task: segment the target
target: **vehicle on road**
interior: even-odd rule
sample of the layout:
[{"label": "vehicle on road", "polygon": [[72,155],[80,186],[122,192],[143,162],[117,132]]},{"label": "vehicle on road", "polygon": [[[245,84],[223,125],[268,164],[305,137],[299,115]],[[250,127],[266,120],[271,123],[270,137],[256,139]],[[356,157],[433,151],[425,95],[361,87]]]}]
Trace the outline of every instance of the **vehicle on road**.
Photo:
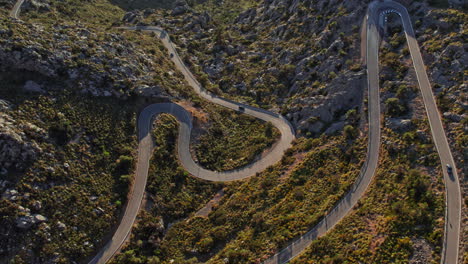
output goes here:
[{"label": "vehicle on road", "polygon": [[446,164],[446,166],[448,174],[452,174],[453,172],[453,170],[451,166],[452,165]]}]

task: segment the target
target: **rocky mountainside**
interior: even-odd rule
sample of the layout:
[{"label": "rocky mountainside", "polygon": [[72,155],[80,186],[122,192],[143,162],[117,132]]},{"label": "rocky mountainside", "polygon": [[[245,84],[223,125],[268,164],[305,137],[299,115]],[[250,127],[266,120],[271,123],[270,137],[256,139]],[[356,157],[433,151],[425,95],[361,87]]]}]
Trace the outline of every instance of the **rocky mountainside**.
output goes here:
[{"label": "rocky mountainside", "polygon": [[[149,15],[150,12],[134,11],[128,15],[134,18],[124,22],[161,25],[169,31],[180,48],[186,62],[193,70],[204,85],[215,92],[267,108],[275,109],[285,115],[295,125],[299,132],[305,135],[318,135],[323,132],[331,134],[341,130],[345,124],[345,115],[348,110],[361,108],[366,87],[365,71],[360,61],[360,30],[368,1],[312,1],[267,0],[263,1],[243,1],[242,6],[253,6],[246,9],[230,6],[230,0],[222,3],[213,1],[208,5],[190,7],[185,1],[179,1],[174,9],[168,12],[158,12],[154,15]],[[408,6],[416,24],[420,41],[432,38],[432,33],[426,30],[442,28],[441,37],[447,32],[449,23],[444,19],[438,19],[438,10],[433,10],[426,2],[413,2]],[[441,76],[442,71],[435,67],[434,80],[440,79],[447,86],[461,81]],[[460,70],[461,60],[443,71],[449,75]],[[425,56],[429,63],[435,63],[429,50]],[[464,48],[452,44],[449,50]],[[428,19],[422,17],[429,13]],[[436,64],[442,67],[446,64]]]},{"label": "rocky mountainside", "polygon": [[[157,246],[148,246],[153,238],[131,241],[139,254],[170,259],[181,252],[181,259],[201,256],[200,260],[213,257],[237,263],[246,256],[245,245],[250,243],[252,259],[288,241],[320,217],[347,189],[359,171],[366,143],[364,136],[365,116],[366,73],[361,58],[361,26],[369,0],[241,0],[173,1],[169,10],[150,9],[130,10],[155,4],[167,5],[168,1],[91,0],[87,1],[59,0],[26,0],[21,20],[9,19],[7,15],[15,0],[0,0],[0,213],[0,262],[16,260],[28,263],[73,263],[93,254],[116,223],[129,186],[136,142],[134,125],[137,112],[134,101],[156,102],[169,99],[190,99],[197,108],[201,101],[192,95],[180,74],[176,72],[163,47],[151,34],[122,31],[114,28],[118,24],[159,25],[169,32],[183,59],[206,88],[220,95],[281,113],[293,123],[299,135],[317,139],[300,138],[293,151],[288,152],[280,164],[249,182],[230,185],[226,197],[208,218],[179,222],[163,240],[165,224],[149,218],[142,233],[157,234]],[[461,169],[467,157],[467,105],[464,73],[467,69],[466,12],[449,9],[434,9],[425,1],[401,1],[408,7],[449,133]],[[390,19],[381,66],[384,126],[396,134],[396,142],[384,141],[393,151],[412,158],[431,143],[428,128],[423,126],[424,112],[420,106],[410,114],[417,103],[418,93],[403,35],[396,19]],[[188,216],[197,205],[191,195],[183,191],[185,185],[173,184],[172,173],[186,177],[173,156],[164,176],[175,193],[163,193],[170,203],[167,207]],[[188,176],[199,202],[210,193],[197,181]],[[263,229],[262,234],[273,242],[256,244],[262,237],[248,235]],[[130,255],[122,254],[121,263],[138,262]],[[415,163],[437,160],[427,153]],[[393,179],[393,165],[380,178]],[[236,227],[226,224],[226,218],[239,220]],[[150,186],[158,195],[160,181]],[[163,153],[159,161],[164,163],[168,153]],[[424,171],[435,181],[436,173]],[[217,133],[213,137],[227,137],[232,135]],[[115,5],[131,11],[125,14]],[[432,246],[440,242],[435,234]],[[215,244],[226,244],[226,251]],[[160,242],[171,245],[159,248]],[[396,196],[405,200],[407,195]]]},{"label": "rocky mountainside", "polygon": [[33,138],[41,137],[45,137],[45,131],[35,125],[28,123],[20,124],[8,114],[11,106],[6,100],[0,100],[0,174],[4,175],[7,174],[9,169],[18,170],[23,170],[29,164],[36,159],[37,155],[43,151],[40,148]]},{"label": "rocky mountainside", "polygon": [[[256,3],[253,7],[241,12],[231,20],[225,21],[210,17],[206,12],[197,7],[193,9],[182,3],[171,12],[140,20],[141,22],[159,24],[171,32],[184,55],[186,63],[190,65],[207,88],[230,97],[236,97],[262,107],[276,109],[287,116],[301,134],[316,135],[325,131],[331,134],[344,128],[344,115],[348,110],[360,107],[366,85],[365,72],[360,64],[360,27],[366,8],[366,2],[358,1],[303,1],[267,0]],[[218,4],[218,11],[222,12],[223,4]]]},{"label": "rocky mountainside", "polygon": [[153,78],[153,69],[155,62],[149,59],[147,55],[121,36],[113,33],[98,33],[79,24],[69,25],[57,24],[49,28],[45,28],[41,26],[17,21],[13,26],[3,22],[3,27],[0,31],[0,71],[5,72],[27,72],[34,73],[40,79],[50,79],[59,80],[68,84],[78,91],[96,96],[105,96],[126,97],[145,89],[149,89],[162,96],[167,96],[166,92],[161,88],[154,85]]}]

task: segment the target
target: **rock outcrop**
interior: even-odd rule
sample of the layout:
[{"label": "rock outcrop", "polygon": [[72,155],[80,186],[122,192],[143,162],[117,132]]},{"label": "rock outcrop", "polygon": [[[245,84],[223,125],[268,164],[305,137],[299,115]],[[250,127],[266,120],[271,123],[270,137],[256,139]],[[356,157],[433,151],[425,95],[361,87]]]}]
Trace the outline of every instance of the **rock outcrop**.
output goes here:
[{"label": "rock outcrop", "polygon": [[0,112],[0,167],[6,170],[10,169],[23,170],[30,163],[36,159],[36,158],[42,151],[41,149],[35,141],[28,138],[23,128],[34,130],[38,127],[28,123],[19,126],[15,120],[4,112]]},{"label": "rock outcrop", "polygon": [[175,16],[181,15],[188,12],[190,9],[190,8],[185,0],[178,0],[175,2],[175,6],[172,11],[172,15]]},{"label": "rock outcrop", "polygon": [[31,10],[43,12],[47,12],[51,10],[50,3],[48,0],[26,0],[22,6],[23,9],[26,10]]},{"label": "rock outcrop", "polygon": [[[186,64],[199,65],[205,75],[198,77],[207,79],[225,93],[252,98],[260,105],[266,105],[286,115],[301,134],[318,134],[329,128],[328,133],[335,133],[344,128],[339,124],[335,125],[349,109],[358,108],[362,105],[362,97],[366,88],[365,75],[359,63],[359,27],[366,10],[366,3],[358,0],[342,1],[313,1],[265,0],[256,7],[241,12],[232,24],[228,24],[221,30],[215,26],[207,15],[194,12],[173,12],[171,18],[163,17],[158,19],[158,23],[169,31],[177,45],[186,52]],[[296,45],[297,39],[303,37],[304,46]],[[177,6],[185,6],[182,0]]]},{"label": "rock outcrop", "polygon": [[[147,54],[135,47],[134,43],[126,40],[120,35],[112,33],[99,33],[80,24],[74,25],[57,24],[47,30],[38,25],[30,24],[15,20],[14,26],[18,32],[25,32],[23,36],[12,35],[8,29],[0,29],[0,72],[15,72],[20,71],[28,73],[41,79],[56,80],[67,83],[74,89],[97,96],[113,96],[121,98],[125,98],[134,94],[134,89],[141,85],[153,85],[154,63]],[[51,88],[46,85],[41,85],[35,80],[29,80],[24,87],[26,90],[43,93]],[[168,95],[162,88],[159,92],[163,95]],[[128,20],[136,19],[129,15]],[[42,41],[46,38],[50,41]]]}]

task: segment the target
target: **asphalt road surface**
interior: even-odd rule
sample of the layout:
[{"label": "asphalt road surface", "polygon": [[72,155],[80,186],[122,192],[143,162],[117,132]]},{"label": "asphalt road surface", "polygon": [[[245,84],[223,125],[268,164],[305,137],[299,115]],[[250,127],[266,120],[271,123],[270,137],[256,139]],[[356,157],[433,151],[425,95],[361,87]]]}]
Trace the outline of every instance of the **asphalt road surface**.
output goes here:
[{"label": "asphalt road surface", "polygon": [[265,110],[238,103],[219,97],[204,90],[181,60],[165,31],[157,27],[122,28],[132,30],[140,30],[156,32],[159,36],[176,66],[183,74],[188,82],[200,96],[209,101],[263,120],[271,123],[281,131],[281,139],[269,150],[267,154],[252,164],[230,171],[222,172],[210,171],[200,166],[194,161],[190,152],[190,140],[192,125],[192,117],[182,106],[172,103],[153,104],[147,107],[139,114],[138,124],[139,142],[135,181],[131,188],[128,203],[123,217],[119,226],[111,239],[89,263],[92,264],[105,263],[113,257],[128,237],[139,210],[144,194],[147,180],[149,165],[153,147],[153,142],[151,138],[151,126],[153,118],[161,113],[167,113],[176,117],[179,123],[179,131],[177,144],[179,160],[184,168],[191,174],[199,178],[211,181],[220,181],[224,182],[244,179],[255,175],[281,160],[285,151],[291,147],[291,142],[295,139],[294,130],[288,121],[279,115]]},{"label": "asphalt road surface", "polygon": [[[266,260],[263,264],[284,264],[300,254],[317,238],[324,235],[348,214],[359,199],[364,194],[374,175],[377,167],[380,142],[380,134],[379,77],[378,58],[380,39],[382,28],[382,12],[389,11],[398,13],[402,20],[408,44],[426,109],[434,142],[440,157],[446,189],[446,210],[445,236],[441,263],[448,264],[458,264],[458,255],[461,212],[461,195],[457,172],[434,97],[411,22],[410,17],[405,7],[393,1],[374,1],[369,6],[367,20],[367,33],[363,32],[362,36],[367,37],[366,46],[366,51],[369,97],[368,101],[369,117],[369,137],[367,158],[360,175],[351,190],[324,219],[309,231],[273,256]],[[452,177],[447,173],[446,164],[450,165],[453,169]]]},{"label": "asphalt road surface", "polygon": [[[369,4],[368,15],[364,21],[368,25],[362,35],[368,39],[362,42],[365,46],[365,55],[367,66],[369,97],[368,101],[369,123],[369,132],[368,151],[366,161],[356,182],[348,193],[315,227],[263,263],[267,264],[286,263],[304,251],[312,241],[325,234],[349,213],[370,184],[377,168],[380,144],[380,111],[378,54],[383,21],[382,14],[387,11],[398,13],[401,17],[407,40],[429,121],[434,142],[441,161],[446,189],[445,235],[441,263],[452,264],[458,263],[458,257],[461,214],[461,194],[457,171],[425,68],[408,12],[401,4],[391,1],[375,1]],[[192,126],[190,114],[180,106],[172,103],[157,104],[151,105],[144,109],[139,117],[138,124],[139,141],[138,158],[135,181],[130,191],[130,198],[119,226],[111,239],[89,263],[106,263],[118,250],[129,235],[139,210],[144,195],[153,144],[150,134],[152,121],[155,116],[161,113],[173,114],[179,122],[178,155],[183,167],[194,176],[211,181],[230,181],[243,179],[263,170],[280,160],[285,150],[289,148],[294,136],[294,130],[288,121],[276,114],[221,98],[204,90],[180,58],[167,33],[158,27],[126,27],[122,29],[151,31],[156,32],[167,49],[172,60],[188,82],[200,96],[212,102],[244,113],[271,123],[281,131],[281,139],[266,156],[250,165],[234,171],[220,172],[206,170],[194,162],[189,151],[190,134]],[[18,0],[9,15],[14,18],[18,18],[21,6],[25,0]],[[447,171],[446,163],[454,169],[451,176]]]},{"label": "asphalt road surface", "polygon": [[[446,136],[440,114],[435,100],[432,91],[430,83],[415,35],[409,15],[405,7],[393,1],[387,1],[378,5],[374,12],[381,12],[384,10],[389,10],[396,11],[401,17],[406,37],[416,74],[431,129],[433,140],[438,152],[443,172],[446,189],[446,205],[445,228],[445,236],[441,263],[454,264],[458,263],[458,253],[459,249],[461,216],[461,194],[457,170]],[[453,169],[452,175],[449,174],[446,166],[448,163]]]},{"label": "asphalt road surface", "polygon": [[24,0],[18,0],[15,4],[13,8],[10,13],[10,17],[14,18],[19,19],[19,17],[20,9],[22,5],[24,2]]}]

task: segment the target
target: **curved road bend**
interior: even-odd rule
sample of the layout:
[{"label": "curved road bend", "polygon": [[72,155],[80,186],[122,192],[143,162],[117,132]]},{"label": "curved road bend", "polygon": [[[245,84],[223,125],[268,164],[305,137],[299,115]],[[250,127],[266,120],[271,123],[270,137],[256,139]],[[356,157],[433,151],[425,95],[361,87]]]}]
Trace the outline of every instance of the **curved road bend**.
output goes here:
[{"label": "curved road bend", "polygon": [[[241,112],[273,124],[281,133],[281,138],[271,149],[268,153],[259,160],[251,164],[236,170],[222,172],[210,171],[195,163],[190,152],[190,140],[192,125],[191,115],[182,107],[173,103],[154,104],[147,107],[140,113],[138,121],[138,134],[139,142],[135,181],[130,192],[130,198],[119,226],[111,239],[89,263],[105,263],[113,257],[128,237],[139,210],[144,195],[153,144],[151,137],[151,125],[154,116],[164,112],[176,117],[179,122],[178,147],[178,157],[183,167],[191,174],[204,180],[225,182],[244,179],[264,170],[268,167],[280,161],[285,151],[291,147],[291,142],[295,139],[294,130],[289,122],[280,115],[261,109],[238,103],[216,96],[204,90],[181,60],[165,31],[158,28],[146,27],[140,29],[158,33],[169,53],[174,55],[172,59],[178,69],[182,72],[189,83],[199,95],[209,101],[237,111],[242,107],[244,108]],[[122,28],[131,30],[137,28]]]},{"label": "curved road bend", "polygon": [[280,115],[268,111],[232,101],[217,96],[203,89],[191,72],[183,63],[169,37],[165,31],[157,27],[123,27],[122,29],[134,30],[139,29],[139,30],[156,32],[159,36],[164,45],[168,50],[168,54],[174,54],[171,59],[175,64],[177,69],[182,72],[189,85],[194,88],[195,92],[203,98],[211,102],[228,108],[234,110],[239,111],[240,107],[243,107],[242,113],[252,116],[267,122],[270,122],[281,131],[281,137],[278,143],[274,145],[270,152],[261,159],[238,170],[223,172],[210,171],[203,168],[194,162],[189,151],[189,140],[190,136],[188,133],[185,138],[179,135],[178,152],[180,161],[185,169],[194,176],[203,179],[211,181],[230,181],[243,179],[262,171],[272,165],[281,160],[283,154],[290,146],[295,137],[293,128],[289,122]]},{"label": "curved road bend", "polygon": [[[400,4],[392,1],[387,1],[377,5],[375,11],[380,13],[386,10],[394,10],[400,15],[405,33],[420,89],[422,95],[430,126],[433,139],[438,152],[442,167],[446,189],[445,235],[441,263],[452,264],[458,263],[458,253],[459,249],[461,217],[461,193],[456,165],[451,152],[437,105],[433,95],[430,83],[412,25],[407,9]],[[448,163],[452,168],[452,174],[449,174],[446,167]]]},{"label": "curved road bend", "polygon": [[[379,36],[381,26],[379,16],[385,11],[396,11],[401,17],[411,55],[431,128],[433,139],[441,160],[446,188],[446,212],[445,235],[441,263],[448,264],[458,264],[459,237],[461,214],[461,195],[456,166],[452,156],[437,107],[415,35],[412,26],[409,14],[404,6],[392,1],[384,2],[373,2],[369,5],[367,21],[367,34],[362,34],[367,37],[367,66],[369,97],[369,135],[368,156],[360,175],[348,194],[344,197],[330,213],[312,229],[275,255],[266,260],[264,264],[281,264],[286,263],[301,253],[317,238],[324,235],[348,214],[366,190],[375,172],[378,160],[380,137],[379,76],[378,61],[379,45],[380,41]],[[453,175],[447,174],[446,164],[450,164],[453,169]]]},{"label": "curved road bend", "polygon": [[17,19],[19,19],[19,17],[20,9],[22,5],[24,2],[24,0],[18,0],[15,4],[13,8],[10,13],[10,17]]},{"label": "curved road bend", "polygon": [[[325,218],[311,230],[284,249],[263,263],[285,263],[301,253],[316,238],[323,235],[341,220],[351,209],[366,190],[376,170],[380,143],[380,116],[378,70],[379,22],[379,17],[383,11],[390,10],[397,11],[402,19],[404,29],[426,109],[434,141],[441,160],[446,188],[446,207],[445,236],[441,263],[458,263],[459,238],[461,215],[461,195],[456,166],[452,156],[425,68],[407,10],[401,5],[392,1],[370,3],[368,14],[372,19],[367,18],[367,46],[366,50],[369,97],[369,132],[368,153],[366,161],[356,182],[349,192]],[[150,106],[142,112],[139,118],[139,146],[137,170],[137,176],[132,190],[132,194],[121,223],[113,238],[90,263],[104,263],[112,257],[129,234],[139,209],[144,192],[152,147],[152,142],[149,133],[151,117],[162,112],[173,114],[181,123],[179,135],[179,145],[189,144],[180,144],[181,140],[187,140],[191,126],[189,114],[179,106],[174,104],[160,104]],[[181,60],[165,31],[156,27],[128,27],[127,29],[139,29],[157,32],[169,52],[175,55],[172,59],[189,83],[201,97],[235,110],[240,106],[244,106],[246,114],[260,118],[266,121],[276,116],[280,123],[274,122],[283,134],[280,142],[294,139],[294,131],[289,123],[281,117],[269,112],[219,98],[202,90],[201,86]],[[18,0],[10,14],[14,18],[18,18],[20,8],[24,0]],[[187,155],[181,162],[189,166],[193,171],[197,166]],[[450,164],[453,169],[453,174],[449,175],[444,164]],[[179,154],[187,152],[181,145],[178,149]],[[232,178],[238,177],[240,172],[233,172]],[[216,180],[222,180],[213,175]]]},{"label": "curved road bend", "polygon": [[292,242],[286,247],[274,255],[263,262],[263,264],[283,264],[288,262],[300,254],[317,238],[324,235],[348,214],[365,192],[375,174],[378,165],[380,144],[380,103],[379,82],[378,53],[380,40],[377,26],[371,22],[372,20],[368,18],[367,29],[367,48],[366,52],[367,64],[368,88],[368,104],[369,134],[367,155],[366,160],[356,181],[346,195],[321,221],[308,232]]}]

